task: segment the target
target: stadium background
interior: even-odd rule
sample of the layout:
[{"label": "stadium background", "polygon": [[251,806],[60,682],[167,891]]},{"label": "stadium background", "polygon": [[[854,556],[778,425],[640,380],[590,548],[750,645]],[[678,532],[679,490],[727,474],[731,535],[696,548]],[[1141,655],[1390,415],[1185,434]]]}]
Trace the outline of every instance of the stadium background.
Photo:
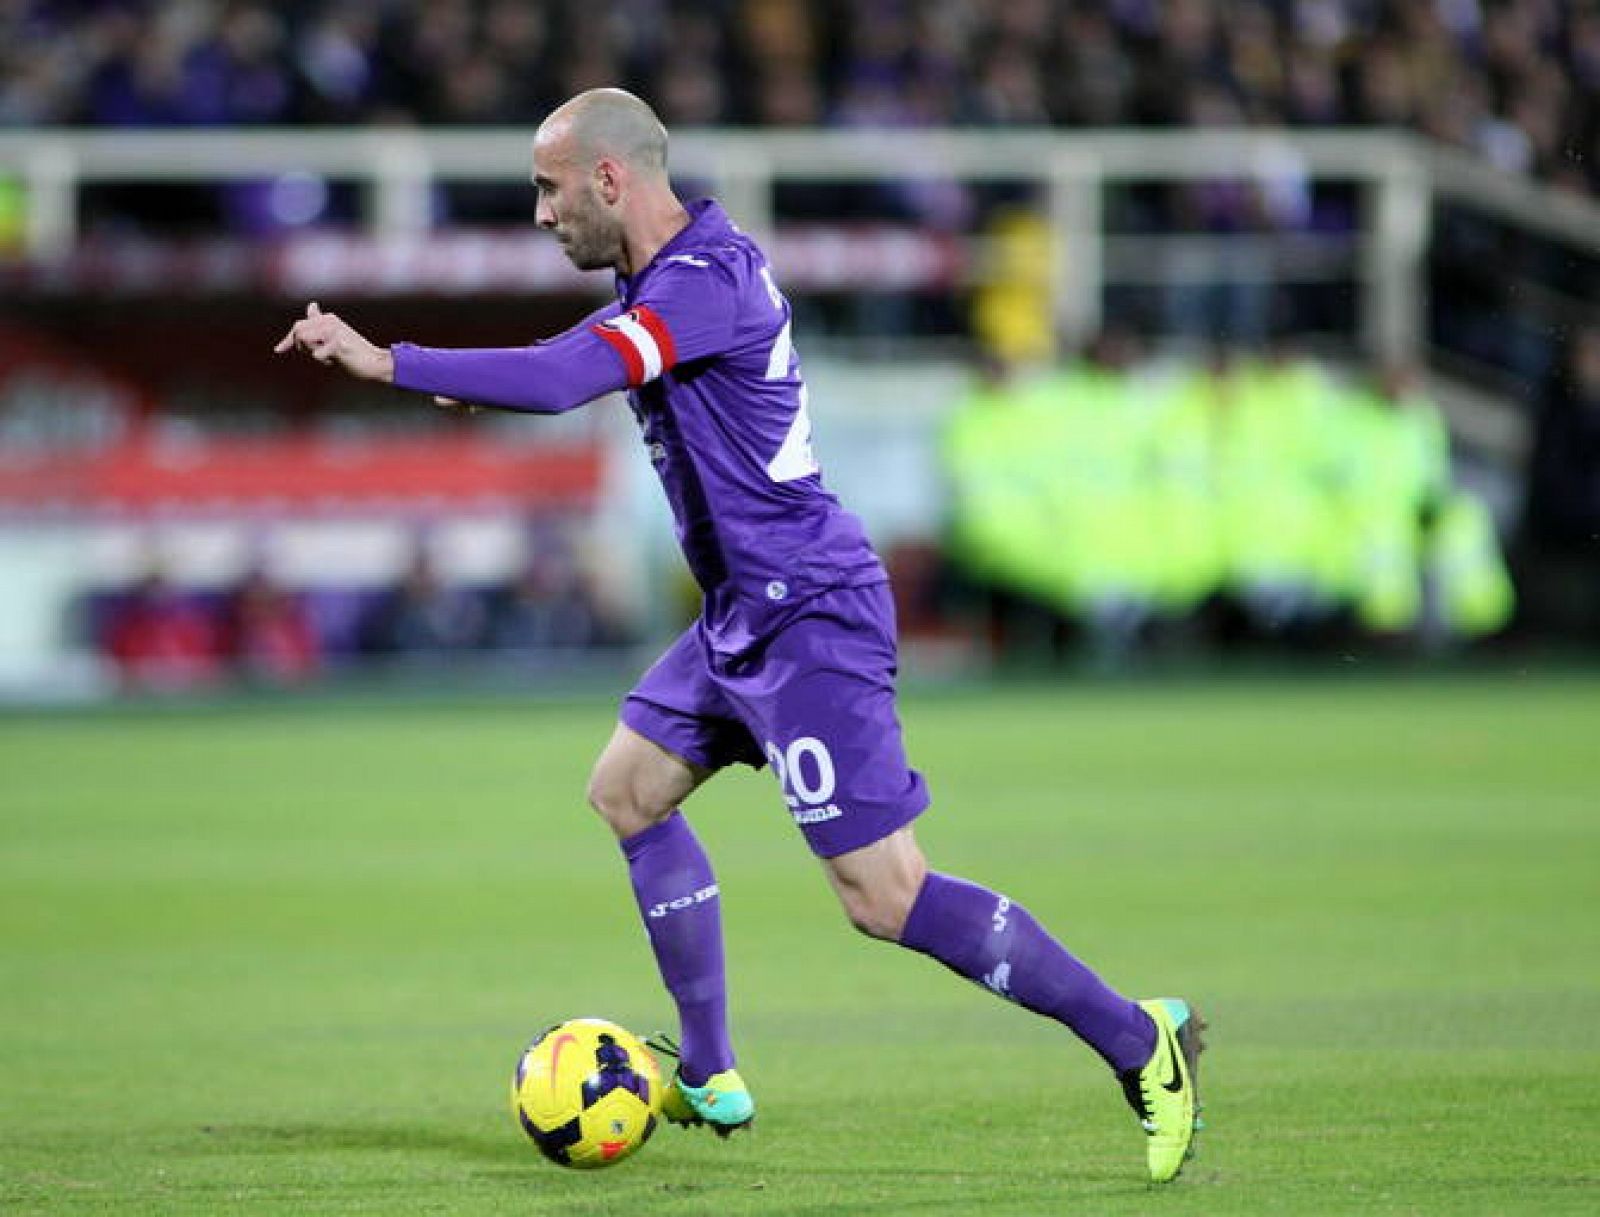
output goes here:
[{"label": "stadium background", "polygon": [[1594,764],[1600,532],[1600,15],[1551,0],[966,2],[190,3],[0,1],[0,1054],[0,1208],[8,1212],[1149,1213],[1136,1130],[1087,1053],[929,966],[855,941],[799,847],[766,774],[735,773],[695,796],[694,820],[721,867],[742,1053],[765,1106],[758,1134],[726,1145],[665,1134],[625,1169],[579,1180],[539,1164],[503,1112],[504,1079],[523,1041],[557,1017],[598,1011],[647,1032],[664,1014],[610,842],[581,809],[585,771],[629,679],[694,607],[655,486],[618,402],[559,419],[453,418],[268,352],[311,297],[374,334],[444,345],[524,342],[574,319],[606,292],[530,228],[527,135],[551,103],[587,85],[625,83],[659,105],[686,190],[713,189],[768,245],[796,311],[825,471],[894,564],[906,639],[906,737],[937,798],[919,833],[941,866],[994,880],[1129,990],[1192,993],[1217,1028],[1203,1153],[1161,1205],[1175,1213],[1594,1212],[1600,867]]},{"label": "stadium background", "polygon": [[[428,676],[625,666],[684,621],[693,604],[615,406],[570,419],[458,423],[262,355],[262,344],[313,296],[381,336],[450,345],[523,342],[567,323],[607,291],[602,276],[576,276],[531,229],[525,136],[556,97],[602,82],[649,95],[677,134],[676,164],[686,192],[714,189],[772,248],[804,337],[825,468],[894,563],[907,633],[934,665],[965,670],[1041,655],[1113,664],[1241,651],[1392,655],[1556,643],[1591,647],[1599,636],[1595,156],[1600,20],[1585,4],[794,4],[8,4],[0,72],[0,554],[11,590],[0,626],[0,686],[21,699],[314,681],[424,667]],[[951,421],[996,399],[1054,402],[1020,430]]]}]

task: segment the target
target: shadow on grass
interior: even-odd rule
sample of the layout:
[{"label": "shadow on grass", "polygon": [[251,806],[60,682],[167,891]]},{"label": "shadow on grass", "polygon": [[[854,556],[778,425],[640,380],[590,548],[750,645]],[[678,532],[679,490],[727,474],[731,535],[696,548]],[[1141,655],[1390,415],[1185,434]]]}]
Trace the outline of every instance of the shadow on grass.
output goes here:
[{"label": "shadow on grass", "polygon": [[[590,1172],[563,1171],[543,1161],[517,1134],[492,1123],[462,1125],[303,1119],[209,1123],[177,1131],[158,1146],[166,1168],[128,1193],[126,1179],[117,1185],[121,1213],[180,1214],[246,1210],[277,1213],[384,1211],[447,1212],[467,1217],[517,1212],[525,1217],[700,1217],[829,1217],[868,1213],[883,1217],[926,1217],[975,1212],[990,1217],[1038,1217],[1041,1213],[1070,1210],[1148,1215],[1158,1198],[1124,1163],[1086,1155],[1070,1164],[1026,1151],[1017,1161],[971,1160],[953,1143],[932,1162],[927,1154],[875,1153],[868,1146],[813,1146],[809,1153],[791,1136],[726,1143],[669,1129],[636,1158],[598,1179]],[[47,1192],[45,1179],[29,1179],[10,1202],[60,1198],[60,1187]],[[1211,1211],[1194,1187],[1173,1214]]]}]

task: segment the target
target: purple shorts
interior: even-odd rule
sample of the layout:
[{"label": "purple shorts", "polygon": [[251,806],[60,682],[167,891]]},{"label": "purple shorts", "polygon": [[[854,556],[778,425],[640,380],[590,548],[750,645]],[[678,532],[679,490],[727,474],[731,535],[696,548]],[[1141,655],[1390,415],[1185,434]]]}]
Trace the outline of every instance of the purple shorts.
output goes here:
[{"label": "purple shorts", "polygon": [[773,768],[789,811],[818,857],[833,857],[876,842],[912,821],[930,802],[922,776],[908,767],[895,705],[896,650],[893,604],[887,584],[834,588],[806,600],[783,626],[742,654],[730,656],[712,651],[697,620],[648,671],[624,701],[620,718],[628,727],[692,764],[714,770],[736,762]]}]

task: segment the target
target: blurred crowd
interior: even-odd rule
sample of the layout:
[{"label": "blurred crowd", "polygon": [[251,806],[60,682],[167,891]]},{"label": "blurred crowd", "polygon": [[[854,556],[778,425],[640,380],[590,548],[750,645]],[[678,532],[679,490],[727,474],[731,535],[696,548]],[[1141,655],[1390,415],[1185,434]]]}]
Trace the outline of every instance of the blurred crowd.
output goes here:
[{"label": "blurred crowd", "polygon": [[[1339,652],[1391,647],[1403,653],[1454,648],[1517,633],[1593,644],[1600,631],[1600,325],[1576,335],[1561,373],[1542,396],[1523,502],[1509,511],[1504,533],[1483,498],[1469,487],[1441,411],[1414,370],[1397,364],[1346,373],[1281,342],[1262,349],[1216,346],[1206,359],[1153,357],[1123,334],[1108,331],[1077,356],[1053,365],[1020,365],[989,355],[945,424],[939,443],[946,517],[937,546],[890,549],[906,628],[977,639],[1001,659],[1081,655],[1113,665],[1154,648],[1189,654],[1243,647]],[[287,688],[354,671],[553,663],[638,640],[636,625],[605,593],[575,536],[546,529],[515,576],[492,586],[446,577],[420,537],[406,568],[388,587],[288,587],[257,568],[223,590],[178,585],[154,568],[133,585],[94,594],[83,607],[81,632],[114,666],[126,690],[186,691],[236,684]]]},{"label": "blurred crowd", "polygon": [[0,0],[0,125],[196,126],[307,123],[530,124],[566,95],[591,86],[621,84],[643,93],[676,126],[1200,125],[1407,126],[1473,151],[1501,168],[1591,191],[1600,181],[1595,149],[1600,117],[1600,5],[1587,0],[861,0],[290,0]]},{"label": "blurred crowd", "polygon": [[1416,378],[1404,367],[1379,368],[1364,383],[1345,382],[1323,365],[1282,346],[1256,356],[1219,348],[1209,361],[1171,366],[1133,362],[1130,343],[1108,334],[1081,357],[1044,375],[1021,377],[991,362],[944,435],[943,460],[951,491],[947,551],[962,588],[983,593],[996,643],[1003,648],[1017,623],[1049,624],[1082,636],[1096,655],[1113,660],[1165,633],[1199,634],[1212,644],[1257,639],[1332,645],[1358,638],[1419,640],[1443,645],[1493,635],[1509,625],[1516,602],[1495,525],[1485,504],[1457,484],[1445,421]]},{"label": "blurred crowd", "polygon": [[390,587],[291,587],[259,568],[247,572],[234,586],[216,591],[182,586],[155,565],[133,585],[94,595],[82,606],[85,639],[110,662],[124,691],[181,692],[240,685],[269,688],[303,687],[331,674],[416,667],[432,671],[444,663],[468,670],[476,659],[493,668],[511,662],[547,665],[633,640],[631,626],[590,581],[572,549],[553,545],[540,550],[513,579],[484,587],[442,577],[426,548],[419,545],[404,573]]}]

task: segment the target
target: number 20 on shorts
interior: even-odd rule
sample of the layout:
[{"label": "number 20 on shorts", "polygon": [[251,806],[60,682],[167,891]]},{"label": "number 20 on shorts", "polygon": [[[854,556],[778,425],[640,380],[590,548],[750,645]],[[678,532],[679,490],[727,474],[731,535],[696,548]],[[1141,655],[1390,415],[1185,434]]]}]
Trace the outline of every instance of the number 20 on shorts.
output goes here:
[{"label": "number 20 on shorts", "polygon": [[803,736],[794,740],[782,749],[769,740],[764,746],[765,754],[778,780],[787,804],[801,822],[816,818],[819,811],[825,819],[840,814],[839,809],[830,805],[836,786],[836,772],[832,757],[826,745],[815,737]]}]

